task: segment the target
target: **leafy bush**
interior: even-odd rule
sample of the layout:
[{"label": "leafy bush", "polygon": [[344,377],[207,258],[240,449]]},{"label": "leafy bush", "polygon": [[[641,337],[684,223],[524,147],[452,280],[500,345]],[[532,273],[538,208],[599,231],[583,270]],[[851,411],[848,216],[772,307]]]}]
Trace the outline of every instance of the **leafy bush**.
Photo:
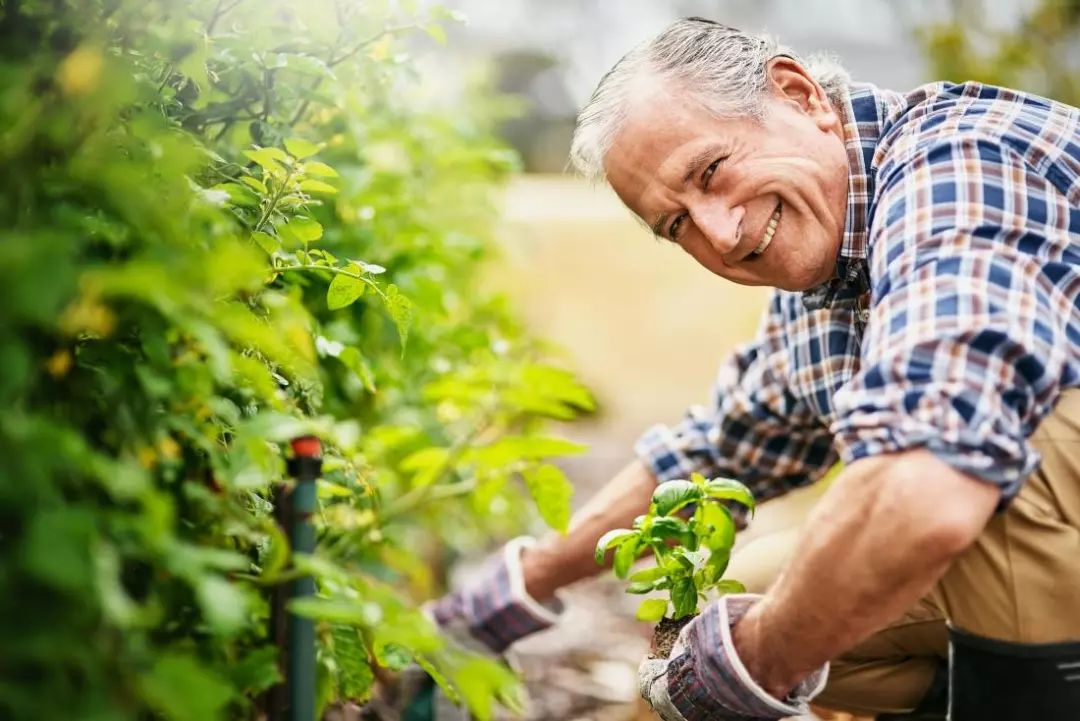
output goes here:
[{"label": "leafy bush", "polygon": [[[255,718],[261,694],[279,678],[275,651],[266,641],[269,588],[301,572],[316,575],[320,596],[295,610],[319,619],[320,700],[367,697],[376,665],[395,669],[416,658],[483,717],[516,685],[508,670],[448,647],[416,607],[436,592],[447,553],[520,528],[524,497],[531,494],[549,525],[566,529],[570,484],[549,460],[582,448],[543,433],[546,419],[566,420],[592,408],[592,399],[570,374],[545,362],[545,347],[527,336],[504,300],[476,288],[480,270],[492,256],[492,191],[517,161],[490,133],[505,104],[478,91],[450,113],[424,104],[409,53],[417,29],[441,41],[447,11],[407,12],[387,3],[344,0],[10,0],[0,5],[0,388],[0,540],[0,718]],[[273,489],[286,479],[281,442],[307,431],[322,437],[327,458],[319,485],[318,552],[294,557],[271,517]]]},{"label": "leafy bush", "polygon": [[[596,544],[595,557],[598,564],[603,563],[608,551],[614,549],[614,572],[620,579],[626,579],[636,559],[647,553],[652,553],[656,565],[629,575],[628,593],[641,594],[666,590],[668,598],[646,599],[640,605],[637,614],[639,620],[656,622],[666,617],[676,620],[697,614],[699,601],[706,601],[708,592],[732,593],[746,590],[737,580],[723,579],[735,539],[736,525],[730,511],[722,502],[731,501],[753,510],[755,503],[750,490],[737,481],[722,478],[708,479],[696,473],[688,480],[671,480],[657,485],[647,514],[635,518],[632,529],[614,529],[603,535]],[[691,505],[694,512],[685,518],[679,516]]]}]

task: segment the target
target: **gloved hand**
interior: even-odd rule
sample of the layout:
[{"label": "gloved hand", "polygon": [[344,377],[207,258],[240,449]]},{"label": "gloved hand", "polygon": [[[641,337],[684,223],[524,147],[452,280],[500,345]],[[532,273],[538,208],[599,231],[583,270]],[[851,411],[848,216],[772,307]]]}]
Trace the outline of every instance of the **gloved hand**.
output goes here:
[{"label": "gloved hand", "polygon": [[740,721],[777,719],[809,713],[808,702],[824,688],[828,673],[827,664],[804,680],[783,701],[772,697],[751,678],[737,654],[732,639],[731,629],[762,596],[754,594],[727,595],[708,605],[702,613],[683,628],[676,643],[667,659],[646,659],[639,668],[639,691],[664,721]]},{"label": "gloved hand", "polygon": [[[431,603],[424,609],[446,635],[469,650],[497,657],[516,641],[528,635],[547,628],[557,621],[563,609],[561,602],[556,600],[543,604],[529,596],[525,588],[521,559],[524,550],[536,543],[534,539],[522,536],[507,543],[502,550],[491,558],[480,575],[465,586]],[[415,666],[403,672],[400,692],[403,699],[401,721],[466,721],[469,717],[465,709],[453,704],[419,667]]]},{"label": "gloved hand", "polygon": [[481,577],[463,589],[449,594],[431,604],[428,610],[443,632],[475,649],[479,646],[495,654],[500,654],[514,642],[528,635],[547,628],[554,624],[562,611],[562,604],[556,600],[544,605],[528,595],[525,588],[521,559],[522,551],[536,543],[533,538],[521,537],[508,542],[501,552],[490,559]]}]

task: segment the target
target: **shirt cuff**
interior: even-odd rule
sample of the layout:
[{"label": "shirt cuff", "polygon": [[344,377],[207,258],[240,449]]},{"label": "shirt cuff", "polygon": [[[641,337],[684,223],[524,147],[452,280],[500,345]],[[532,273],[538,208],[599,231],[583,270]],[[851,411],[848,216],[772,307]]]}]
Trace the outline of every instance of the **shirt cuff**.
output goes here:
[{"label": "shirt cuff", "polygon": [[709,466],[703,458],[694,458],[686,452],[691,444],[688,438],[679,435],[669,426],[659,424],[651,427],[640,436],[634,447],[635,454],[646,466],[659,483],[675,479],[686,479],[694,472],[707,474]]}]

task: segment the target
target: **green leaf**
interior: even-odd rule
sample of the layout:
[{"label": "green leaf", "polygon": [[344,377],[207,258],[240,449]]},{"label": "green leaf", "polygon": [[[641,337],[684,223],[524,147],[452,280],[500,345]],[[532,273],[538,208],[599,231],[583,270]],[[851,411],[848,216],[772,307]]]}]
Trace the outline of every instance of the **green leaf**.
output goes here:
[{"label": "green leaf", "polygon": [[614,571],[617,577],[624,580],[628,574],[630,569],[636,560],[642,547],[636,538],[620,545],[615,552],[614,559]]},{"label": "green leaf", "polygon": [[286,149],[291,155],[298,159],[303,159],[319,152],[320,146],[307,140],[300,138],[289,138],[284,141]]},{"label": "green leaf", "polygon": [[450,455],[450,449],[437,447],[428,447],[419,450],[407,456],[400,463],[400,470],[415,474],[410,485],[415,488],[427,486],[435,482],[446,468]]},{"label": "green leaf", "polygon": [[703,534],[706,545],[711,551],[728,550],[734,545],[736,533],[736,526],[729,509],[724,505],[717,503],[704,503],[699,508],[701,523],[705,530]]},{"label": "green leaf", "polygon": [[394,643],[379,643],[375,645],[374,655],[380,665],[393,671],[401,671],[410,665],[414,659],[414,654],[402,645]]},{"label": "green leaf", "polygon": [[690,547],[692,551],[696,546],[697,539],[687,523],[678,517],[658,517],[653,520],[649,533],[650,538],[662,541],[673,540],[684,546]]},{"label": "green leaf", "polygon": [[351,305],[363,295],[367,287],[367,282],[350,275],[340,273],[335,274],[328,288],[326,297],[328,310],[337,310]]},{"label": "green leaf", "polygon": [[339,192],[337,188],[325,182],[314,179],[305,179],[299,183],[299,189],[306,192],[313,193],[319,193],[334,194]]},{"label": "green leaf", "polygon": [[225,193],[229,203],[238,206],[252,207],[258,204],[258,198],[246,187],[237,183],[224,183],[213,186],[208,192],[218,192]]},{"label": "green leaf", "polygon": [[323,226],[314,219],[304,216],[297,216],[290,219],[288,223],[277,226],[278,231],[282,238],[294,244],[303,244],[319,240],[323,234]]},{"label": "green leaf", "polygon": [[635,531],[624,529],[615,529],[607,532],[601,536],[596,545],[594,554],[597,564],[603,564],[607,551],[614,546],[623,544],[631,538],[640,535]]},{"label": "green leaf", "polygon": [[567,532],[571,514],[571,500],[573,493],[573,486],[562,471],[557,467],[549,464],[545,464],[538,467],[525,470],[522,474],[530,493],[536,504],[541,516],[548,526],[562,534]]},{"label": "green leaf", "polygon": [[22,550],[21,559],[24,569],[35,578],[56,588],[76,591],[87,587],[91,582],[93,570],[91,551],[95,534],[95,517],[85,509],[74,507],[57,509],[43,510],[27,516],[28,527],[22,543],[14,547]]},{"label": "green leaf", "polygon": [[225,671],[233,686],[245,694],[251,696],[259,694],[282,680],[282,672],[278,665],[279,649],[275,646],[264,646],[255,649],[238,662],[229,664],[225,667]]},{"label": "green leaf", "polygon": [[316,177],[325,177],[330,178],[339,177],[338,173],[334,168],[324,163],[315,161],[304,162],[303,170],[306,175]]},{"label": "green leaf", "polygon": [[713,551],[710,556],[704,567],[706,581],[709,586],[715,585],[722,577],[729,563],[730,557],[730,550],[726,549]]},{"label": "green leaf", "polygon": [[697,610],[698,595],[696,586],[691,578],[684,578],[675,581],[671,589],[671,597],[674,610],[673,618],[676,619],[695,614]]},{"label": "green leaf", "polygon": [[689,505],[700,501],[703,497],[703,490],[691,482],[684,480],[672,480],[660,484],[653,493],[652,500],[658,516],[668,516]]},{"label": "green leaf", "polygon": [[263,231],[252,231],[251,238],[269,255],[281,250],[281,242],[275,237]]},{"label": "green leaf", "polygon": [[268,190],[265,184],[260,180],[251,176],[241,176],[240,181],[248,186],[264,195],[268,195]]},{"label": "green leaf", "polygon": [[642,594],[651,592],[655,590],[656,582],[630,582],[626,589],[626,592],[632,594]]},{"label": "green leaf", "polygon": [[380,623],[383,615],[379,605],[371,601],[357,601],[341,599],[328,599],[313,597],[305,597],[292,600],[288,605],[289,611],[298,615],[318,620],[370,627]]},{"label": "green leaf", "polygon": [[560,438],[541,436],[507,436],[487,446],[472,449],[466,456],[466,460],[486,469],[495,469],[524,460],[541,460],[557,456],[577,455],[586,451],[589,447]]},{"label": "green leaf", "polygon": [[666,613],[668,605],[667,601],[663,599],[649,599],[642,602],[639,606],[635,615],[638,620],[653,623],[660,621]]},{"label": "green leaf", "polygon": [[652,568],[644,569],[633,574],[628,579],[630,582],[653,583],[667,576],[668,572],[663,567],[654,567]]},{"label": "green leaf", "polygon": [[220,678],[218,674],[207,669],[190,656],[173,653],[168,653],[158,658],[151,670],[138,681],[141,691],[148,704],[169,721],[209,721],[223,718],[222,713],[233,696],[232,688]]},{"label": "green leaf", "polygon": [[279,162],[288,162],[288,157],[279,149],[270,147],[243,151],[243,155],[257,164],[270,174],[283,172],[283,168],[279,164]]},{"label": "green leaf", "polygon": [[198,600],[204,617],[211,630],[220,634],[233,634],[246,624],[248,609],[247,597],[231,582],[216,576],[208,575],[202,577],[196,588]]},{"label": "green leaf", "polygon": [[731,579],[727,579],[719,582],[716,586],[717,591],[721,594],[742,593],[746,592],[745,586],[739,581]]},{"label": "green leaf", "polygon": [[709,498],[721,500],[731,500],[740,504],[751,510],[755,509],[755,500],[750,490],[740,482],[731,479],[721,478],[709,480],[705,487],[705,493]]},{"label": "green leaf", "polygon": [[413,306],[410,300],[400,292],[396,285],[390,283],[385,290],[385,301],[387,309],[398,331],[403,353],[406,345],[413,316]]},{"label": "green leaf", "polygon": [[368,659],[368,654],[357,630],[349,626],[333,625],[330,630],[333,657],[338,671],[337,677],[338,683],[337,692],[340,698],[356,701],[365,701],[369,696],[374,683],[374,675]]}]

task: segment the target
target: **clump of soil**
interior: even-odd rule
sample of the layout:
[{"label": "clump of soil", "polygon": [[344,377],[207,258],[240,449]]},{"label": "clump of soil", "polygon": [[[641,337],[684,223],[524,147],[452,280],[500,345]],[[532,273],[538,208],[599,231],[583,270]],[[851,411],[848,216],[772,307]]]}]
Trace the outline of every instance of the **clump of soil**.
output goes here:
[{"label": "clump of soil", "polygon": [[650,657],[665,659],[669,656],[682,628],[694,618],[694,616],[686,616],[677,620],[663,618],[654,629],[653,642]]}]

